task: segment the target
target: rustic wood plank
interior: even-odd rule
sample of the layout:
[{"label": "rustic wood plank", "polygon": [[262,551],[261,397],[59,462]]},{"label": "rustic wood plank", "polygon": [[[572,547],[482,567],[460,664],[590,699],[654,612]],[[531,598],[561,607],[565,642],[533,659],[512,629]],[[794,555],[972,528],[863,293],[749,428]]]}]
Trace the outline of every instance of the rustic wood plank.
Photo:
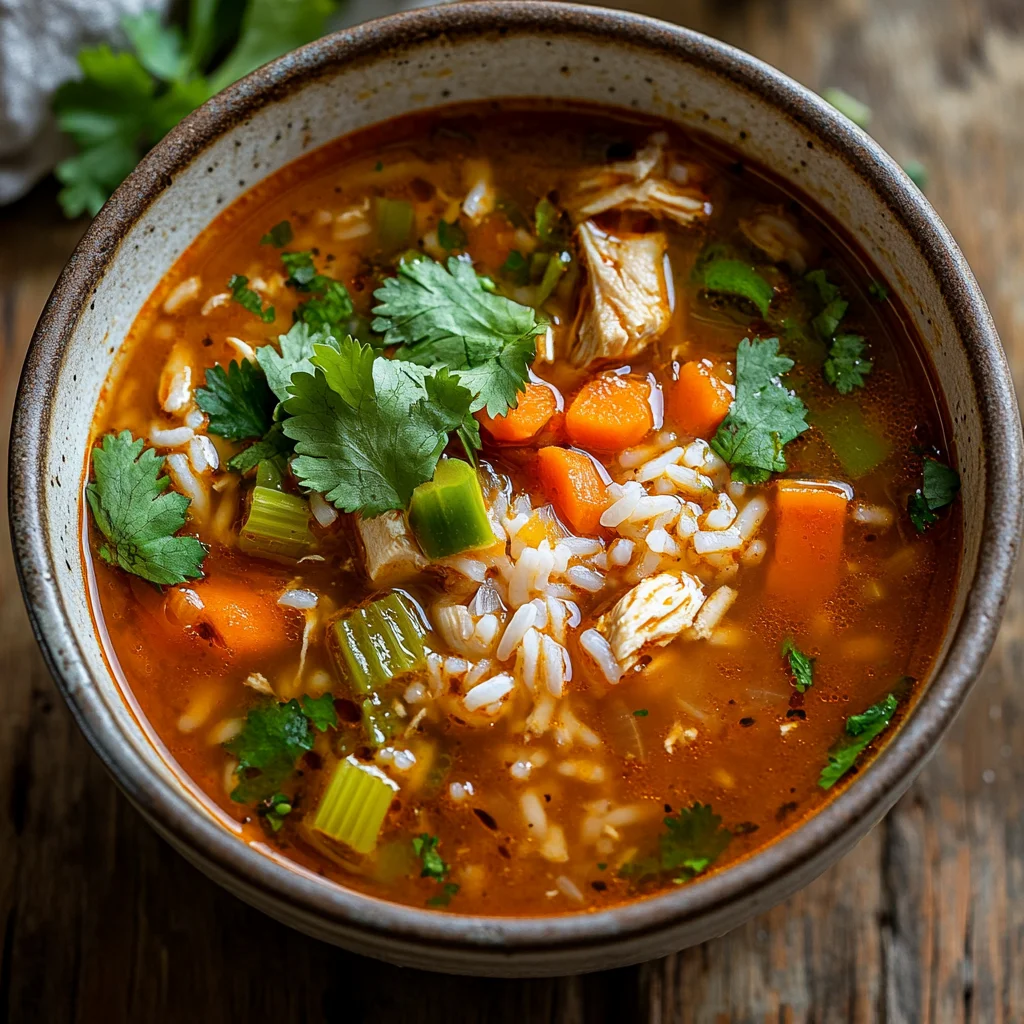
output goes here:
[{"label": "rustic wood plank", "polygon": [[[525,982],[455,980],[391,968],[323,946],[285,929],[231,898],[192,869],[141,822],[88,750],[51,684],[27,629],[4,531],[0,540],[0,653],[7,669],[0,693],[0,1022],[221,1020],[466,1022],[511,1023],[771,1021],[1024,1021],[1024,695],[1017,684],[1024,658],[1024,587],[1018,584],[997,648],[964,714],[905,800],[848,857],[794,899],[718,940],[655,963],[587,977]],[[679,20],[763,56],[813,88],[837,84],[874,105],[876,135],[899,159],[920,158],[932,169],[930,196],[967,253],[988,297],[1019,381],[1024,370],[1024,208],[1017,200],[1024,190],[1024,6],[1017,0],[687,0],[636,0],[628,5]],[[0,423],[9,423],[18,369],[38,310],[79,229],[61,223],[48,190],[0,214]],[[0,506],[6,516],[6,444],[0,455]]]}]

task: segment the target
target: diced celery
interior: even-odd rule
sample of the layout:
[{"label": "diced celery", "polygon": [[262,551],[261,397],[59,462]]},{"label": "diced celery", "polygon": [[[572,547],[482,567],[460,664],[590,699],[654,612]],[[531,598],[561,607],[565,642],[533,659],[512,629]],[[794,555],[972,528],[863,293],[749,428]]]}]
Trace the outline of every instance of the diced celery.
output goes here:
[{"label": "diced celery", "polygon": [[494,535],[489,522],[477,473],[469,464],[457,459],[445,458],[438,463],[432,480],[415,488],[411,499],[408,514],[409,524],[424,553],[431,559],[438,559],[476,548],[487,547],[494,543]]},{"label": "diced celery", "polygon": [[710,261],[703,267],[702,278],[704,286],[709,292],[720,293],[744,299],[756,306],[763,319],[767,317],[774,294],[773,286],[751,266],[740,260],[725,258],[717,258]]},{"label": "diced celery", "polygon": [[386,698],[382,698],[379,694],[374,693],[362,701],[362,717],[364,729],[371,745],[376,748],[381,746],[391,739],[400,728],[402,721],[397,714],[391,701]]},{"label": "diced celery", "polygon": [[540,306],[549,298],[570,265],[572,257],[568,252],[552,254],[548,261],[542,278],[537,290],[535,301],[536,305]]},{"label": "diced celery", "polygon": [[296,495],[285,493],[272,487],[258,485],[254,488],[248,514],[239,534],[239,548],[248,554],[279,561],[292,562],[308,554],[315,544],[315,539],[310,529],[310,513],[308,502]]},{"label": "diced celery", "polygon": [[383,822],[398,787],[378,770],[349,758],[338,763],[317,808],[313,824],[313,829],[363,855],[374,849]]},{"label": "diced celery", "polygon": [[256,485],[273,489],[280,490],[283,476],[284,460],[280,456],[272,459],[263,459],[257,464]]},{"label": "diced celery", "polygon": [[381,248],[387,252],[391,252],[404,248],[410,243],[414,225],[414,212],[412,204],[407,201],[376,197],[373,202],[374,216],[378,241]]},{"label": "diced celery", "polygon": [[841,400],[833,403],[823,410],[814,412],[809,418],[812,426],[817,427],[850,477],[855,480],[864,476],[879,466],[891,453],[892,445],[866,418],[858,400]]},{"label": "diced celery", "polygon": [[538,203],[535,209],[535,229],[538,239],[544,244],[556,244],[561,238],[561,211],[545,196]]},{"label": "diced celery", "polygon": [[392,593],[352,612],[335,622],[332,627],[335,654],[339,667],[355,690],[362,694],[370,694],[382,688],[393,679],[405,673],[425,666],[426,656],[423,640],[426,631],[414,606],[399,592]]}]

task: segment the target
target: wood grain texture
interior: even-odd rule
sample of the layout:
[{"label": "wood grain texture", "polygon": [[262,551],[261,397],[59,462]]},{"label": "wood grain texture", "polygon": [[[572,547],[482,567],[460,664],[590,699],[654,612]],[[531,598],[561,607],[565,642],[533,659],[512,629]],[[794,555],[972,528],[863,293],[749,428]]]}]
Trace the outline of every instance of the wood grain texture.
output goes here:
[{"label": "wood grain texture", "polygon": [[[1024,1021],[1024,691],[1019,682],[1024,655],[1024,586],[1018,583],[995,653],[962,716],[910,793],[849,856],[792,900],[719,940],[648,965],[587,977],[521,982],[453,979],[398,970],[329,948],[277,925],[217,889],[156,838],[121,797],[81,738],[52,685],[28,631],[4,530],[0,537],[0,999],[0,1022],[304,1021],[523,1024],[618,1022],[1007,1022]],[[872,131],[899,159],[920,158],[931,170],[930,196],[964,249],[990,302],[1018,380],[1024,380],[1024,63],[1024,2],[1007,0],[636,0],[629,6],[685,23],[752,51],[815,89],[835,84],[868,101],[876,111]],[[0,212],[0,423],[6,433],[23,352],[42,303],[81,227],[62,224],[46,187],[14,209]],[[0,505],[6,514],[6,444],[0,464]]]}]

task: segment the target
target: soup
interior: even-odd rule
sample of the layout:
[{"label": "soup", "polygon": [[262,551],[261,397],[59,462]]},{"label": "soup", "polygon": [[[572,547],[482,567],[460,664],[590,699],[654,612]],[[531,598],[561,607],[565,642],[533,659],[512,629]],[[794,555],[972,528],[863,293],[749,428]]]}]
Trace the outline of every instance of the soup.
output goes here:
[{"label": "soup", "polygon": [[228,208],[176,263],[135,322],[96,414],[85,492],[95,617],[135,707],[181,770],[239,836],[346,886],[411,905],[472,914],[548,914],[597,909],[689,883],[779,839],[852,781],[909,708],[934,662],[948,618],[961,546],[956,474],[944,411],[909,321],[865,258],[808,204],[706,139],[609,111],[507,104],[418,114],[341,140],[287,167]]}]

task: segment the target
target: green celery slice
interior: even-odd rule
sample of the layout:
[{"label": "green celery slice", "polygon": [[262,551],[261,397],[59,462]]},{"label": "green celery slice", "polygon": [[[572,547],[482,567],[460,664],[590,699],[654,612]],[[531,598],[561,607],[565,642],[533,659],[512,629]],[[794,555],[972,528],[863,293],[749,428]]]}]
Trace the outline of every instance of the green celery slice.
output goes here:
[{"label": "green celery slice", "polygon": [[380,747],[394,737],[403,723],[391,703],[383,701],[379,695],[374,693],[362,701],[362,719],[365,732],[371,745],[375,748]]},{"label": "green celery slice", "polygon": [[373,202],[374,216],[378,241],[382,249],[388,252],[393,252],[404,248],[410,243],[414,225],[414,210],[412,204],[407,201],[376,197]]},{"label": "green celery slice", "polygon": [[310,529],[310,513],[308,502],[296,495],[285,493],[270,486],[257,485],[253,491],[249,512],[239,535],[239,547],[244,553],[277,561],[293,562],[307,554],[315,546],[315,538]]},{"label": "green celery slice", "polygon": [[863,477],[882,464],[892,451],[892,444],[866,418],[859,402],[855,399],[836,401],[823,410],[812,413],[809,418],[812,425],[818,428],[846,471],[853,480]]},{"label": "green celery slice", "polygon": [[535,300],[535,305],[540,306],[547,300],[554,291],[564,274],[568,269],[572,258],[568,252],[553,254],[547,262],[541,281],[537,289]]},{"label": "green celery slice", "polygon": [[426,631],[412,603],[397,591],[352,612],[335,622],[332,628],[336,660],[340,669],[357,692],[366,695],[374,693],[402,674],[426,667],[426,651],[423,641]]},{"label": "green celery slice", "polygon": [[488,519],[480,483],[475,469],[462,460],[446,458],[439,461],[432,480],[416,487],[411,498],[408,515],[409,524],[424,553],[432,560],[492,545],[495,538]]},{"label": "green celery slice", "polygon": [[281,491],[281,487],[284,464],[283,458],[278,457],[273,459],[263,459],[257,464],[256,479],[256,486],[274,489]]},{"label": "green celery slice", "polygon": [[313,829],[363,855],[374,849],[382,825],[398,787],[376,770],[348,758],[339,762],[318,805],[313,823]]},{"label": "green celery slice", "polygon": [[705,289],[710,292],[719,293],[741,298],[750,302],[756,307],[763,318],[767,318],[774,293],[772,285],[751,266],[737,259],[719,258],[710,261],[703,267],[702,278]]}]

